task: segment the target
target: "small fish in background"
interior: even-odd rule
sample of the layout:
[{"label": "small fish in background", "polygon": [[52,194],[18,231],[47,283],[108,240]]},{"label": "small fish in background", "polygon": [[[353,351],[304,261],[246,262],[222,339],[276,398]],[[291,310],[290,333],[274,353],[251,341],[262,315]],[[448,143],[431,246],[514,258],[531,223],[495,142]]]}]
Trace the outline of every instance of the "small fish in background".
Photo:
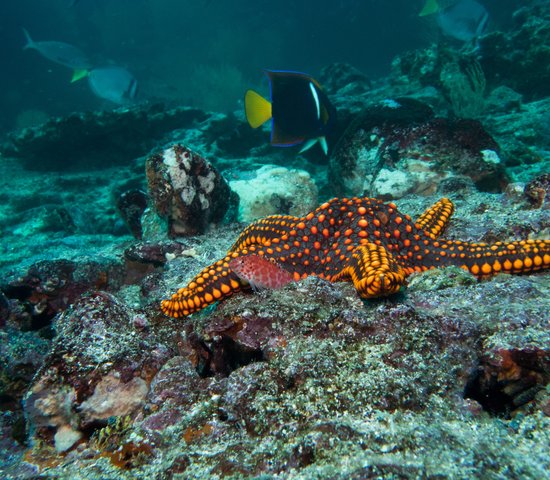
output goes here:
[{"label": "small fish in background", "polygon": [[294,280],[294,275],[285,270],[279,265],[258,255],[251,254],[232,259],[228,265],[239,278],[248,282],[255,291],[263,289],[276,289],[281,288]]},{"label": "small fish in background", "polygon": [[437,22],[440,28],[446,35],[461,41],[466,42],[474,40],[484,33],[488,23],[489,15],[484,6],[474,0],[428,0],[419,15],[423,16],[437,13]]},{"label": "small fish in background", "polygon": [[93,66],[87,55],[75,46],[63,42],[55,41],[34,41],[27,30],[23,29],[27,42],[23,49],[33,49],[37,51],[45,58],[59,64],[69,68],[73,70],[73,75],[72,82],[76,81],[85,76],[88,69]]},{"label": "small fish in background", "polygon": [[271,133],[271,144],[275,146],[291,146],[303,144],[300,154],[319,142],[326,156],[328,147],[326,138],[336,122],[336,111],[316,80],[304,73],[288,71],[276,71],[266,70],[266,74],[269,80],[270,90],[270,101],[267,100],[253,90],[248,90],[245,95],[245,111],[248,122],[252,128],[257,128],[270,119],[272,120]]},{"label": "small fish in background", "polygon": [[93,93],[98,97],[112,102],[121,105],[132,103],[137,95],[138,83],[135,77],[125,68],[118,66],[106,66],[91,69],[87,72],[88,82]]}]

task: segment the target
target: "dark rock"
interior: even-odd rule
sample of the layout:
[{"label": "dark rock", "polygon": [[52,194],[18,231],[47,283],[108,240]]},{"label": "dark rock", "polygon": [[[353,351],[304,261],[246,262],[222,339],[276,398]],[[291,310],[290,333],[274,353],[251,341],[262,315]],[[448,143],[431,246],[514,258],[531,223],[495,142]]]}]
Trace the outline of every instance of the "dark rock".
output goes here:
[{"label": "dark rock", "polygon": [[496,112],[503,113],[517,112],[521,109],[522,101],[522,95],[516,92],[510,88],[505,86],[499,86],[492,91],[486,100],[485,105],[485,109],[487,112],[496,113]]},{"label": "dark rock", "polygon": [[[432,94],[427,97],[433,107],[438,107],[438,114],[446,113],[459,118],[477,118],[484,112],[485,106],[484,96],[487,83],[482,65],[475,56],[469,52],[456,50],[440,42],[423,50],[413,50],[400,55],[395,59],[392,65],[392,83],[397,87],[406,88],[406,94],[416,96],[418,91],[424,88],[431,87],[435,88],[445,99],[445,105],[440,105],[439,97]],[[446,112],[441,108],[445,107]]]},{"label": "dark rock", "polygon": [[123,219],[134,237],[138,239],[142,239],[142,233],[141,218],[147,206],[147,196],[145,192],[137,189],[133,189],[123,193],[117,198],[116,205]]},{"label": "dark rock", "polygon": [[158,215],[168,221],[168,232],[169,236],[190,235],[205,232],[209,226],[222,222],[227,212],[238,202],[238,198],[230,189],[226,181],[211,163],[182,145],[173,145],[148,158],[146,162],[146,169],[149,194]]},{"label": "dark rock", "polygon": [[191,257],[196,255],[195,250],[186,246],[179,242],[172,241],[159,242],[161,243],[149,242],[145,242],[137,243],[127,248],[124,252],[124,257],[126,265],[126,274],[125,283],[132,285],[141,284],[142,293],[146,298],[152,290],[158,286],[158,275],[161,269],[170,259],[182,256],[187,256]]},{"label": "dark rock", "polygon": [[431,86],[440,87],[440,74],[443,65],[448,62],[452,55],[451,51],[442,47],[440,44],[423,50],[418,49],[410,50],[396,56],[392,63],[392,78],[394,83],[411,83],[416,84],[422,87]]},{"label": "dark rock", "polygon": [[0,328],[3,328],[6,324],[8,317],[10,309],[10,304],[8,299],[2,291],[0,289]]},{"label": "dark rock", "polygon": [[[212,116],[208,126],[204,131],[204,137],[203,142],[211,145],[215,145],[226,161],[226,163],[230,163],[230,159],[247,157],[251,155],[251,150],[265,143],[265,133],[260,129],[251,129],[248,122],[237,119],[235,115],[231,114],[227,115],[218,114],[217,116]],[[222,165],[217,165],[219,169]]]},{"label": "dark rock", "polygon": [[550,96],[550,50],[548,46],[550,42],[550,10],[545,2],[538,2],[539,5],[522,8],[514,14],[515,26],[506,32],[496,31],[487,34],[479,39],[480,62],[490,85],[495,86],[505,85],[522,94],[529,100]]},{"label": "dark rock", "polygon": [[150,264],[156,267],[163,266],[168,260],[168,255],[173,257],[181,255],[186,249],[191,257],[191,251],[184,243],[173,241],[168,241],[160,243],[155,243],[147,242],[135,244],[125,250],[124,255],[127,260],[144,264]]},{"label": "dark rock", "polygon": [[531,181],[524,187],[524,192],[528,199],[535,208],[540,208],[544,206],[544,205],[548,206],[550,198],[550,174],[542,174]]},{"label": "dark rock", "polygon": [[29,128],[10,136],[9,141],[0,147],[0,151],[3,155],[21,159],[26,168],[40,170],[63,170],[79,168],[88,169],[128,163],[133,159],[147,153],[170,131],[193,125],[206,119],[207,115],[200,110],[184,107],[166,110],[163,105],[156,104],[96,112],[74,113],[65,117],[52,119],[39,127]]},{"label": "dark rock", "polygon": [[471,178],[467,176],[462,176],[458,175],[444,179],[442,179],[438,186],[437,193],[443,196],[447,196],[452,195],[456,198],[459,194],[463,196],[471,192],[475,191],[475,186]]},{"label": "dark rock", "polygon": [[481,357],[479,365],[470,378],[464,393],[465,397],[478,401],[485,410],[495,414],[508,414],[534,400],[536,393],[544,389],[550,380],[550,351],[538,348],[499,348],[486,353]]},{"label": "dark rock", "polygon": [[398,100],[390,100],[370,107],[360,114],[351,122],[335,147],[330,159],[328,177],[333,192],[335,196],[360,195],[365,191],[365,177],[376,175],[382,166],[383,160],[376,154],[368,155],[367,151],[377,147],[380,140],[377,134],[379,128],[412,125],[426,121],[434,115],[431,109],[423,103],[409,99],[400,99]]},{"label": "dark rock", "polygon": [[[177,355],[166,362],[151,383],[147,399],[147,404],[150,409],[154,411],[162,408],[164,412],[167,404],[182,411],[192,408],[193,404],[201,397],[211,383],[209,379],[201,378],[192,364],[191,360]],[[148,424],[156,423],[153,419],[149,419]]]},{"label": "dark rock", "polygon": [[[6,297],[22,306],[18,309],[14,303],[11,308],[14,312],[19,309],[19,314],[15,315],[14,320],[17,324],[17,319],[26,323],[17,325],[24,330],[37,330],[49,325],[55,315],[63,311],[81,295],[85,292],[96,289],[115,289],[120,286],[124,277],[124,266],[117,263],[80,262],[65,260],[56,260],[52,261],[44,260],[31,266],[24,275],[9,279],[0,287]],[[27,316],[23,316],[23,312],[27,312]]]},{"label": "dark rock", "polygon": [[0,410],[17,412],[21,411],[21,400],[37,370],[42,366],[44,358],[48,351],[50,345],[49,341],[41,337],[35,332],[21,332],[11,327],[0,331]]},{"label": "dark rock", "polygon": [[356,68],[348,64],[342,63],[334,63],[322,69],[319,76],[319,80],[322,86],[330,94],[360,95],[368,91],[372,88],[372,84],[370,80],[366,75]]},{"label": "dark rock", "polygon": [[3,409],[0,415],[0,472],[4,479],[30,480],[39,478],[36,468],[22,461],[25,450],[24,442],[25,440],[24,430],[25,426],[22,416],[18,413],[14,413],[8,412]]},{"label": "dark rock", "polygon": [[[487,116],[483,121],[484,125],[500,146],[506,161],[506,167],[512,171],[516,180],[526,183],[530,181],[535,173],[545,172],[546,168],[542,165],[547,159],[550,146],[550,97],[540,100],[522,104],[521,110],[508,113],[495,113]],[[541,164],[540,167],[531,169],[529,165]]]},{"label": "dark rock", "polygon": [[148,273],[143,277],[141,281],[140,288],[141,293],[144,298],[156,298],[153,294],[159,290],[159,285],[163,284],[162,272],[158,271],[153,271],[155,272]]},{"label": "dark rock", "polygon": [[44,206],[35,207],[23,212],[20,216],[21,223],[26,222],[25,230],[27,235],[42,233],[61,232],[67,235],[74,233],[77,229],[74,218],[68,210],[62,206],[52,205],[42,205]]}]

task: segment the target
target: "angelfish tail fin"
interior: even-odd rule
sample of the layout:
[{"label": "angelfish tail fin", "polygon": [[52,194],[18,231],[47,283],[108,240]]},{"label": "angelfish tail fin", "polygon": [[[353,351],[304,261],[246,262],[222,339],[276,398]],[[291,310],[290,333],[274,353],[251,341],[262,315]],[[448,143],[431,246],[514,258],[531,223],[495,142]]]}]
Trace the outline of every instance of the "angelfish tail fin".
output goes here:
[{"label": "angelfish tail fin", "polygon": [[253,128],[257,128],[271,118],[272,114],[272,108],[271,103],[253,90],[248,90],[245,95],[245,112],[248,123]]}]

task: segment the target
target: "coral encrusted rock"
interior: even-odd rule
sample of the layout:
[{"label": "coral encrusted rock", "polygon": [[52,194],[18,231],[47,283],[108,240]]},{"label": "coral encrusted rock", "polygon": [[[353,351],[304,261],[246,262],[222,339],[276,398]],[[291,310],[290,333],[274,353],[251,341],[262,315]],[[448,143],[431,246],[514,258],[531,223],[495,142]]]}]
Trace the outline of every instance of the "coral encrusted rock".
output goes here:
[{"label": "coral encrusted rock", "polygon": [[146,170],[149,194],[158,215],[168,222],[168,234],[173,237],[198,234],[206,231],[209,225],[219,223],[223,220],[232,205],[237,205],[238,197],[233,193],[224,178],[212,164],[183,145],[172,145],[160,152],[149,157],[146,162]]},{"label": "coral encrusted rock", "polygon": [[436,191],[441,180],[458,176],[469,176],[479,191],[501,191],[508,182],[499,153],[499,145],[477,120],[435,118],[429,106],[410,98],[386,99],[385,100],[366,109],[349,125],[330,158],[329,171],[329,182],[336,195],[348,196],[365,194],[388,199],[397,199],[409,194],[429,195]]},{"label": "coral encrusted rock", "polygon": [[549,24],[550,14],[550,9],[546,1],[533,6],[527,6],[516,11],[513,16],[514,27],[505,32],[496,30],[479,39],[480,62],[487,77],[488,84],[497,86],[504,84],[531,99],[545,98],[550,92],[550,28]]},{"label": "coral encrusted rock", "polygon": [[58,318],[56,324],[57,335],[41,369],[37,373],[25,399],[24,410],[32,432],[31,438],[54,444],[57,451],[64,451],[72,447],[83,435],[86,429],[105,424],[110,417],[130,415],[141,408],[148,392],[150,381],[168,358],[168,350],[155,342],[154,338],[140,333],[131,311],[113,296],[105,292],[98,291],[81,298]]},{"label": "coral encrusted rock", "polygon": [[234,180],[230,182],[230,186],[239,196],[240,200],[238,221],[250,222],[259,218],[273,214],[304,215],[317,206],[318,202],[318,190],[311,176],[306,171],[297,169],[289,169],[281,166],[265,165],[256,171],[254,178]]},{"label": "coral encrusted rock", "polygon": [[50,325],[55,315],[66,310],[68,306],[84,293],[94,289],[113,290],[118,288],[121,284],[125,275],[124,266],[121,262],[111,261],[77,261],[58,259],[60,260],[44,260],[31,265],[23,274],[14,273],[8,276],[0,282],[0,288],[8,301],[6,319],[8,324],[24,331],[31,330],[37,330]]}]

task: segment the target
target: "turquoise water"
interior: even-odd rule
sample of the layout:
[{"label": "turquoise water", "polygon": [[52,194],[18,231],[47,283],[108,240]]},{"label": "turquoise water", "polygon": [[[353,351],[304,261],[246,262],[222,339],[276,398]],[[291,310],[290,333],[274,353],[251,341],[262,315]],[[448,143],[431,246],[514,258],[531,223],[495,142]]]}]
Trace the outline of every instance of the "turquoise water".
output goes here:
[{"label": "turquoise water", "polygon": [[550,259],[550,2],[535,0],[332,0],[314,1],[140,0],[28,0],[0,3],[1,74],[0,79],[0,479],[179,479],[546,478],[550,469],[549,351]]},{"label": "turquoise water", "polygon": [[[132,71],[140,83],[139,99],[171,101],[229,110],[236,107],[242,89],[263,82],[262,69],[291,69],[317,74],[321,68],[335,62],[348,62],[373,79],[388,74],[394,56],[406,50],[426,46],[440,37],[435,20],[417,17],[423,2],[402,0],[390,2],[376,1],[277,2],[269,1],[228,3],[214,0],[167,0],[160,2],[141,0],[81,0],[72,6],[70,0],[46,2],[26,0],[22,2],[5,2],[0,6],[3,22],[2,35],[4,72],[0,85],[0,104],[3,113],[0,128],[4,132],[25,124],[25,119],[20,117],[24,111],[38,111],[46,116],[102,107],[84,83],[68,84],[71,76],[65,69],[42,58],[33,51],[20,51],[25,43],[22,28],[26,28],[35,40],[57,40],[76,46],[89,55],[96,65],[118,64]],[[487,0],[486,4],[491,20],[490,29],[508,28],[512,22],[511,15],[523,2],[510,0]]]}]

